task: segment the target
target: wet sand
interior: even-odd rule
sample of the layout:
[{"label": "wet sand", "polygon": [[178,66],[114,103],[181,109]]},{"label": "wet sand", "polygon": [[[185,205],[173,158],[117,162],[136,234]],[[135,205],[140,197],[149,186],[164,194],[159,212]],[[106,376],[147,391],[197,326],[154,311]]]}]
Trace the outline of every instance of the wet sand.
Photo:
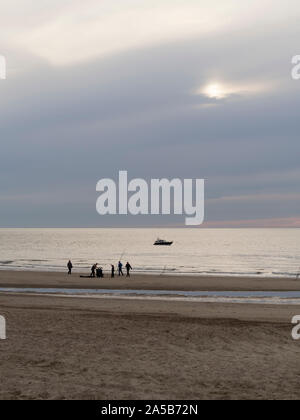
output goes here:
[{"label": "wet sand", "polygon": [[179,276],[168,276],[150,275],[134,274],[129,278],[116,276],[113,280],[107,273],[103,279],[80,278],[80,273],[74,273],[70,277],[66,273],[48,272],[28,272],[6,271],[0,271],[0,287],[24,287],[69,288],[110,289],[172,290],[187,291],[300,291],[300,280],[279,278],[280,279],[260,278],[232,277]]},{"label": "wet sand", "polygon": [[[7,341],[0,341],[0,399],[268,399],[299,399],[300,357],[300,343],[291,339],[291,318],[300,312],[300,307],[293,306],[147,301],[55,297],[0,294],[0,315],[5,315],[7,322]],[[83,287],[82,283],[75,274],[70,280],[65,274],[47,273],[8,273],[0,272],[0,286],[28,286]],[[181,291],[185,278],[141,278],[137,276],[131,279],[114,280],[113,286],[109,279],[101,280],[101,287],[120,288],[120,282],[128,288],[137,288],[137,282],[142,288],[155,289],[163,289],[176,287]],[[237,279],[214,279],[215,284],[228,290],[237,285]],[[251,290],[248,280],[243,279],[239,290]],[[88,287],[99,287],[98,280],[85,279]],[[191,278],[189,285],[194,291],[199,279]],[[284,280],[276,281],[276,290],[283,290]],[[209,280],[202,279],[201,287],[207,289]],[[272,290],[271,281],[265,280],[265,284]]]}]

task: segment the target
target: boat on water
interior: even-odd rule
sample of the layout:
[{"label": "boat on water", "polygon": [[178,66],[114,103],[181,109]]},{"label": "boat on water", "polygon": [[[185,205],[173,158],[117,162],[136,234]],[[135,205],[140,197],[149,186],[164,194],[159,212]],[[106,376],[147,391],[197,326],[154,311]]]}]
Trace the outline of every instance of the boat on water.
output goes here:
[{"label": "boat on water", "polygon": [[161,239],[158,238],[155,242],[154,245],[159,246],[171,246],[173,243],[173,241],[168,241]]}]

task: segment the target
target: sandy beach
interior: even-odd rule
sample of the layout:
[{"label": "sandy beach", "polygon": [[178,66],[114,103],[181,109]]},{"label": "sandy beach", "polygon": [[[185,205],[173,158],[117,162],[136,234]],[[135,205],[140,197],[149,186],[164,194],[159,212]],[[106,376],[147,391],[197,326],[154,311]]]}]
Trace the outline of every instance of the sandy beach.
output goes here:
[{"label": "sandy beach", "polygon": [[75,273],[68,277],[64,272],[10,271],[0,271],[0,287],[22,287],[67,288],[112,289],[159,290],[196,291],[296,291],[300,291],[300,280],[281,278],[220,277],[204,276],[189,276],[179,275],[175,276],[167,275],[163,276],[146,274],[134,274],[129,278],[116,276],[113,280],[107,272],[103,279],[91,278],[80,278],[80,274],[90,275],[87,273]]},{"label": "sandy beach", "polygon": [[[291,318],[300,311],[297,306],[177,302],[107,299],[75,298],[0,294],[0,314],[5,316],[7,321],[7,340],[0,341],[1,366],[0,399],[221,399],[300,399],[299,381],[300,371],[299,349],[300,343],[291,339]],[[79,287],[100,288],[136,288],[158,290],[300,290],[300,283],[290,280],[219,278],[199,278],[135,276],[129,279],[80,279],[77,273],[71,277],[60,273],[0,272],[0,287]]]}]

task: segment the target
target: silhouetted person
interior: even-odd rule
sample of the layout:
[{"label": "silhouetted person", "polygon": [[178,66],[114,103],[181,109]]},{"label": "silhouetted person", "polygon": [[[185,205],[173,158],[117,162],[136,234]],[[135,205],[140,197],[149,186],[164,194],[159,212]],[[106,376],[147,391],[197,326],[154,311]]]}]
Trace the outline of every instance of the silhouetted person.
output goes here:
[{"label": "silhouetted person", "polygon": [[118,275],[121,276],[122,275],[123,276],[124,275],[122,269],[123,265],[119,260],[118,267]]},{"label": "silhouetted person", "polygon": [[68,275],[71,275],[72,274],[72,270],[73,266],[71,261],[70,259],[67,265],[68,271]]},{"label": "silhouetted person", "polygon": [[94,264],[91,269],[91,277],[95,277],[96,275],[97,264]]},{"label": "silhouetted person", "polygon": [[105,277],[103,275],[103,271],[102,267],[98,267],[100,268],[97,268],[96,272],[97,276],[97,278],[101,278]]},{"label": "silhouetted person", "polygon": [[114,265],[111,265],[111,278],[114,278],[115,276],[115,269]]},{"label": "silhouetted person", "polygon": [[125,268],[126,266],[127,273],[127,277],[130,277],[130,271],[132,268],[130,264],[128,263],[130,262],[127,262]]}]

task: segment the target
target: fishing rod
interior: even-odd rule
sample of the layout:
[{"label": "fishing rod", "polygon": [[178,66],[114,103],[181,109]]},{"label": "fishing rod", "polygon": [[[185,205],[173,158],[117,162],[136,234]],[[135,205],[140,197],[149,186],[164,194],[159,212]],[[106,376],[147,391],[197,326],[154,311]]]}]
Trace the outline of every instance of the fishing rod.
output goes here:
[{"label": "fishing rod", "polygon": [[122,259],[125,254],[125,250],[124,250],[121,255],[119,259],[119,261],[122,261]]},{"label": "fishing rod", "polygon": [[167,268],[167,266],[164,266],[164,267],[161,273],[160,272],[160,276],[164,275],[165,272]]}]

